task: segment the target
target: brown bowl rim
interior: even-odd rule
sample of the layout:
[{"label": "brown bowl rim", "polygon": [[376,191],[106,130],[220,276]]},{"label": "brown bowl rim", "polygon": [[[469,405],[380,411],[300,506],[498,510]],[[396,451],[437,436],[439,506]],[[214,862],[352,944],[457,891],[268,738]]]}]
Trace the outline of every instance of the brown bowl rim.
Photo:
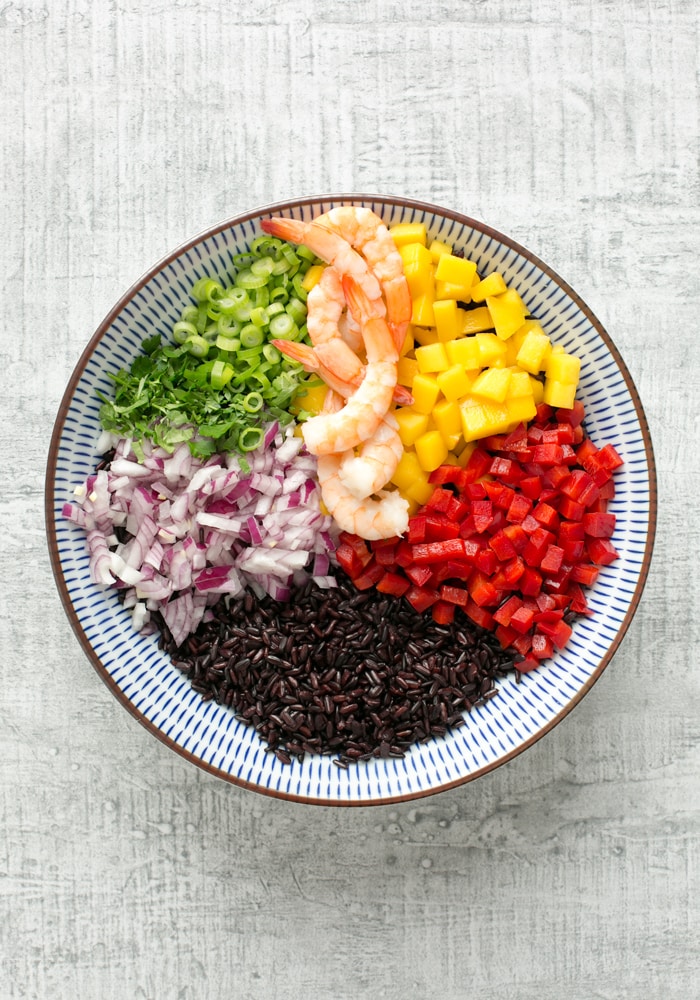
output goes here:
[{"label": "brown bowl rim", "polygon": [[[131,285],[98,326],[77,362],[62,398],[55,421],[48,454],[45,484],[45,523],[52,571],[68,619],[84,651],[102,680],[134,718],[162,743],[199,768],[231,784],[274,798],[310,805],[337,807],[383,806],[428,797],[468,783],[498,768],[522,753],[554,729],[587,694],[605,670],[618,648],[636,612],[647,580],[655,541],[658,502],[656,468],[650,430],[636,386],[613,340],[585,302],[556,272],[530,250],[499,231],[476,219],[428,202],[389,195],[347,193],[310,196],[273,203],[239,215],[206,229],[168,253]],[[71,399],[94,349],[116,317],[153,276],[179,256],[197,244],[231,227],[268,215],[278,215],[303,206],[320,203],[350,203],[359,201],[391,206],[397,205],[442,216],[463,226],[476,230],[516,251],[547,274],[576,304],[592,324],[614,357],[633,401],[642,432],[649,475],[649,528],[639,576],[629,608],[613,640],[592,675],[565,707],[539,731],[506,755],[466,776],[436,787],[385,798],[353,801],[322,799],[266,788],[228,773],[200,759],[167,736],[135,707],[108,673],[88,639],[73,606],[60,565],[54,506],[54,486],[59,445]]]}]

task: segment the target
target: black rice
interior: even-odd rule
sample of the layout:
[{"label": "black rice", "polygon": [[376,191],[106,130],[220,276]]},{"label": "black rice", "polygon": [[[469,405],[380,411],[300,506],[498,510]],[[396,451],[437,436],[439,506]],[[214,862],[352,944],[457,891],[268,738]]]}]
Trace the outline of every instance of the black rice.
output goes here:
[{"label": "black rice", "polygon": [[311,582],[296,591],[287,604],[250,594],[228,603],[223,598],[213,609],[213,620],[204,624],[178,649],[161,619],[161,644],[201,697],[230,707],[244,724],[253,726],[283,764],[310,754],[333,754],[341,767],[375,757],[402,757],[412,745],[441,736],[464,724],[464,714],[496,694],[495,680],[515,669],[513,655],[503,650],[493,634],[475,625],[460,612],[452,625],[437,625],[429,614],[417,614],[406,601],[373,590],[361,592],[339,571],[337,588],[321,589]]}]

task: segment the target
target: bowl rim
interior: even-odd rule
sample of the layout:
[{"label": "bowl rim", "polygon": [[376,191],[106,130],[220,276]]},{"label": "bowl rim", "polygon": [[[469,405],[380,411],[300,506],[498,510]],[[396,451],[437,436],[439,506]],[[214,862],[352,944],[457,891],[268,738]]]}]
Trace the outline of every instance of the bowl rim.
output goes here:
[{"label": "bowl rim", "polygon": [[[554,729],[586,695],[603,673],[619,647],[637,610],[648,576],[655,541],[658,503],[656,466],[650,429],[636,386],[618,349],[598,318],[568,283],[528,248],[481,221],[430,202],[391,195],[351,193],[305,196],[264,205],[208,227],[167,253],[139,277],[122,295],[98,326],[80,356],[61,399],[54,424],[47,459],[44,500],[45,524],[51,567],[63,606],[76,637],[101,679],[132,716],[163,744],[197,767],[236,786],[273,798],[305,804],[338,807],[363,807],[389,805],[428,797],[468,783],[501,766],[522,753]],[[71,600],[60,563],[54,496],[59,446],[73,394],[94,351],[105,332],[124,308],[152,278],[175,259],[198,244],[223,231],[255,219],[318,203],[340,204],[354,202],[401,207],[439,215],[461,225],[480,232],[514,250],[540,269],[568,295],[590,322],[615,359],[631,397],[640,426],[649,474],[649,527],[639,575],[628,610],[613,639],[591,676],[555,717],[512,751],[467,775],[438,786],[400,795],[364,800],[322,799],[265,787],[230,774],[204,761],[166,735],[137,709],[110,675],[86,635]]]}]

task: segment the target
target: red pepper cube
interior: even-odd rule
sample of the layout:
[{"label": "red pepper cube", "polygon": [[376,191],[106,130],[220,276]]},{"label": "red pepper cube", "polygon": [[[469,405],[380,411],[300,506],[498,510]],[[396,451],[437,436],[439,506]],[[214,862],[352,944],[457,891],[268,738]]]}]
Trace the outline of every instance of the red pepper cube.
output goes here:
[{"label": "red pepper cube", "polygon": [[466,498],[470,500],[480,500],[485,499],[487,495],[485,489],[484,482],[480,481],[478,482],[470,483],[466,485],[463,493]]},{"label": "red pepper cube", "polygon": [[481,533],[485,531],[490,527],[493,517],[493,507],[492,500],[472,500],[470,504],[472,518],[473,518],[474,529],[477,533]]},{"label": "red pepper cube", "polygon": [[426,532],[427,516],[424,514],[416,514],[409,519],[407,536],[408,540],[411,544],[423,542],[426,538]]},{"label": "red pepper cube", "polygon": [[533,501],[538,500],[542,491],[542,479],[538,476],[528,476],[520,480],[518,485],[520,490],[523,495]]},{"label": "red pepper cube", "polygon": [[445,579],[460,580],[467,581],[474,567],[473,563],[466,560],[448,560],[445,565],[447,572]]},{"label": "red pepper cube", "polygon": [[508,458],[498,456],[493,459],[489,470],[489,474],[497,478],[500,482],[510,484],[516,483],[523,478],[523,474],[518,463]]},{"label": "red pepper cube", "polygon": [[541,571],[546,574],[557,574],[562,566],[564,555],[563,549],[557,545],[551,544],[547,549],[545,554],[540,564]]},{"label": "red pepper cube", "polygon": [[597,500],[587,506],[587,513],[607,513],[609,501],[605,498],[599,497]]},{"label": "red pepper cube", "polygon": [[542,444],[560,444],[559,440],[558,431],[556,426],[549,427],[545,427],[543,433]]},{"label": "red pepper cube", "polygon": [[542,530],[538,521],[530,514],[528,514],[521,523],[522,528],[530,537],[536,530]]},{"label": "red pepper cube", "polygon": [[503,450],[504,444],[506,438],[506,434],[494,434],[481,439],[480,444],[481,446],[489,451],[499,451]]},{"label": "red pepper cube", "polygon": [[493,631],[502,648],[506,649],[511,646],[514,640],[518,638],[518,633],[516,630],[504,625],[498,625],[498,627]]},{"label": "red pepper cube", "polygon": [[564,553],[564,559],[568,562],[577,562],[583,558],[585,551],[585,542],[582,540],[572,540],[570,541],[565,541],[561,546]]},{"label": "red pepper cube", "polygon": [[574,441],[574,429],[571,423],[559,421],[556,426],[557,440],[560,445],[572,445]]},{"label": "red pepper cube", "polygon": [[453,623],[455,612],[455,605],[444,601],[439,600],[432,606],[431,613],[433,618],[436,623],[440,625],[447,625]]},{"label": "red pepper cube", "polygon": [[535,424],[544,427],[551,419],[554,411],[553,411],[552,407],[544,403],[539,403],[536,408],[536,414],[534,420]]},{"label": "red pepper cube", "polygon": [[587,486],[594,485],[590,474],[582,469],[575,469],[570,472],[566,478],[560,485],[560,490],[562,494],[572,500],[578,501],[582,492]]},{"label": "red pepper cube", "polygon": [[404,568],[410,566],[413,562],[412,546],[406,541],[402,540],[399,544],[396,551],[396,557],[395,557],[397,566]]},{"label": "red pepper cube", "polygon": [[488,452],[478,446],[472,453],[464,469],[464,484],[472,483],[479,479],[486,474],[491,463],[492,457]]},{"label": "red pepper cube", "polygon": [[510,620],[510,626],[521,634],[527,633],[533,625],[535,615],[533,611],[522,605],[518,610],[513,613]]},{"label": "red pepper cube", "polygon": [[438,601],[438,594],[433,590],[428,588],[412,586],[406,593],[405,597],[411,605],[418,613],[422,613]]},{"label": "red pepper cube", "polygon": [[458,538],[435,542],[428,542],[415,545],[412,548],[414,562],[421,564],[428,563],[438,562],[444,559],[455,558],[459,559],[464,557],[465,552],[463,539]]},{"label": "red pepper cube", "polygon": [[543,592],[536,597],[536,602],[540,612],[544,612],[555,609],[556,605],[555,598],[551,595]]},{"label": "red pepper cube", "polygon": [[559,488],[563,481],[567,480],[570,474],[568,467],[562,463],[551,467],[546,470],[543,476],[543,481],[546,486],[559,492]]},{"label": "red pepper cube", "polygon": [[495,573],[498,563],[498,557],[492,548],[480,548],[474,557],[474,564],[476,568],[487,576],[491,576]]},{"label": "red pepper cube", "polygon": [[600,489],[593,480],[581,492],[577,500],[577,502],[588,508],[597,501],[600,495]]},{"label": "red pepper cube", "polygon": [[411,586],[410,582],[402,575],[390,572],[386,572],[376,585],[376,589],[380,592],[399,597],[403,596]]},{"label": "red pepper cube", "polygon": [[597,447],[590,438],[585,437],[575,451],[578,463],[588,472],[590,472],[587,464],[594,460],[593,467],[597,469],[598,465],[597,459],[598,451]]},{"label": "red pepper cube", "polygon": [[579,583],[569,583],[569,595],[571,599],[570,609],[578,614],[590,614],[591,610],[587,603],[583,589]]},{"label": "red pepper cube", "polygon": [[[527,657],[530,652],[532,643],[532,638],[528,633],[518,636],[512,643],[513,648],[524,657]],[[517,669],[521,668],[516,664]]]},{"label": "red pepper cube", "polygon": [[549,545],[553,543],[555,537],[553,533],[548,531],[540,525],[533,533],[530,538],[522,553],[524,561],[529,565],[538,567]]},{"label": "red pepper cube", "polygon": [[339,539],[340,543],[348,546],[356,552],[361,559],[368,555],[371,557],[366,540],[354,534],[347,532],[341,532]]},{"label": "red pepper cube", "polygon": [[582,520],[584,529],[587,535],[597,538],[610,538],[613,534],[616,522],[616,516],[612,513],[604,513],[585,513]]},{"label": "red pepper cube", "polygon": [[533,505],[532,500],[520,493],[516,493],[512,500],[510,505],[506,513],[506,517],[508,521],[516,523],[521,523],[531,510]]},{"label": "red pepper cube", "polygon": [[470,596],[468,590],[464,588],[446,584],[443,584],[439,592],[440,600],[446,602],[463,607],[466,607]]},{"label": "red pepper cube", "polygon": [[554,632],[551,636],[554,645],[559,649],[563,649],[568,642],[572,634],[573,630],[563,619],[558,623]]},{"label": "red pepper cube", "polygon": [[614,480],[611,478],[599,487],[599,500],[605,500],[609,501],[615,497],[615,485]]},{"label": "red pepper cube", "polygon": [[429,585],[437,589],[438,585],[451,577],[450,564],[450,560],[445,561],[437,564],[434,564]]},{"label": "red pepper cube", "polygon": [[493,614],[494,620],[501,625],[506,626],[510,624],[511,617],[518,609],[522,607],[522,600],[516,596],[512,596],[505,601]]},{"label": "red pepper cube", "polygon": [[584,540],[585,534],[582,522],[563,521],[558,528],[558,542],[561,546],[570,541],[580,541]]},{"label": "red pepper cube", "polygon": [[573,407],[569,409],[562,408],[558,408],[555,413],[557,421],[563,423],[568,423],[575,428],[581,425],[585,415],[585,411],[583,403],[577,399],[574,403]]},{"label": "red pepper cube", "polygon": [[430,514],[426,516],[426,535],[425,540],[429,542],[445,540],[451,538],[455,538],[459,536],[460,526],[457,522],[450,520],[444,516]]},{"label": "red pepper cube", "polygon": [[537,570],[530,566],[526,566],[520,580],[520,589],[522,594],[529,596],[536,597],[540,592],[542,584],[542,576]]},{"label": "red pepper cube", "polygon": [[592,562],[597,565],[608,565],[619,558],[619,554],[608,539],[592,537],[588,539],[587,544],[588,555]]},{"label": "red pepper cube", "polygon": [[424,509],[442,513],[446,511],[450,502],[454,495],[450,490],[447,490],[438,485],[433,491],[431,496],[425,505]]},{"label": "red pepper cube", "polygon": [[535,424],[531,424],[528,429],[528,444],[533,445],[540,445],[543,439],[543,429]]},{"label": "red pepper cube", "polygon": [[507,526],[508,522],[506,521],[505,510],[496,507],[490,528],[490,533],[494,534]]},{"label": "red pepper cube", "polygon": [[517,556],[505,564],[502,568],[503,579],[508,587],[514,587],[522,577],[525,571],[525,565],[520,556]]},{"label": "red pepper cube", "polygon": [[462,520],[460,524],[460,538],[467,539],[476,533],[474,517],[470,514]]},{"label": "red pepper cube", "polygon": [[465,610],[468,617],[477,625],[488,630],[492,630],[494,623],[493,614],[480,607],[470,598]]},{"label": "red pepper cube", "polygon": [[534,509],[532,513],[534,518],[547,529],[552,529],[556,528],[559,522],[559,516],[554,508],[547,503],[541,501]]},{"label": "red pepper cube", "polygon": [[420,587],[424,586],[430,579],[432,575],[432,571],[430,567],[426,565],[410,565],[405,568],[405,572],[409,579],[415,586]]},{"label": "red pepper cube", "polygon": [[521,660],[515,663],[515,669],[520,673],[528,673],[538,668],[540,664],[538,660],[530,656],[524,656]]},{"label": "red pepper cube", "polygon": [[491,581],[478,571],[475,572],[469,582],[469,589],[471,598],[477,606],[482,607],[492,605],[498,602],[499,598],[498,592]]},{"label": "red pepper cube", "polygon": [[515,548],[510,538],[506,535],[504,531],[498,531],[489,541],[489,545],[501,562],[506,561],[514,557],[517,553]]},{"label": "red pepper cube", "polygon": [[445,513],[446,517],[456,522],[460,522],[469,514],[469,507],[468,503],[453,496]]},{"label": "red pepper cube", "polygon": [[536,630],[532,638],[531,652],[533,656],[540,660],[546,659],[552,657],[554,653],[554,649],[552,641],[550,637],[545,635]]},{"label": "red pepper cube", "polygon": [[[346,544],[342,543],[335,549],[335,555],[339,565],[350,578],[354,580],[362,571],[365,564],[353,548]],[[371,553],[367,553],[367,563],[371,558]]]},{"label": "red pepper cube", "polygon": [[559,504],[559,512],[562,517],[572,521],[581,521],[582,517],[585,512],[585,507],[577,501],[564,497]]},{"label": "red pepper cube", "polygon": [[509,538],[516,552],[521,554],[528,542],[528,533],[518,524],[509,524],[502,529],[504,534]]},{"label": "red pepper cube", "polygon": [[453,484],[459,486],[461,480],[463,476],[463,470],[460,466],[450,465],[442,465],[429,474],[428,480],[431,485],[441,486],[447,484]]},{"label": "red pepper cube", "polygon": [[505,511],[509,508],[515,493],[513,488],[504,483],[493,481],[488,481],[484,483],[487,494],[495,506]]},{"label": "red pepper cube", "polygon": [[597,457],[599,465],[608,471],[613,471],[624,464],[623,460],[612,444],[606,444],[599,452]]},{"label": "red pepper cube", "polygon": [[[480,542],[474,539],[469,538],[464,540],[464,559],[469,562],[474,562],[478,556],[480,552],[484,551]],[[484,572],[488,572],[485,569]]]},{"label": "red pepper cube", "polygon": [[505,438],[503,444],[503,450],[520,450],[521,447],[527,447],[527,428],[524,422],[520,422]]},{"label": "red pepper cube", "polygon": [[568,444],[561,444],[562,452],[562,463],[568,467],[576,464],[576,455],[573,447]]},{"label": "red pepper cube", "polygon": [[385,568],[372,559],[364,568],[360,575],[353,579],[353,583],[358,590],[366,590],[376,585],[385,573]]},{"label": "red pepper cube", "polygon": [[373,543],[374,553],[376,561],[385,568],[393,568],[396,564],[396,545],[376,547],[376,543]]}]

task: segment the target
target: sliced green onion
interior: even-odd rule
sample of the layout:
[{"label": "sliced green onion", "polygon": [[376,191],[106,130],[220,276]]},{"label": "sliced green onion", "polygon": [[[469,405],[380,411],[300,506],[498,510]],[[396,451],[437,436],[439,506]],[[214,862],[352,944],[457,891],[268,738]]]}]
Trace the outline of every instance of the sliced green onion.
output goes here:
[{"label": "sliced green onion", "polygon": [[267,278],[272,273],[275,262],[273,258],[269,256],[264,256],[255,260],[254,260],[250,266],[250,271],[256,275],[261,275]]},{"label": "sliced green onion", "polygon": [[305,304],[297,298],[291,297],[286,306],[286,313],[291,316],[295,323],[299,326],[305,322],[308,310]]},{"label": "sliced green onion", "polygon": [[215,342],[215,346],[220,350],[230,352],[235,352],[241,347],[241,340],[237,337],[229,337],[219,334]]},{"label": "sliced green onion", "polygon": [[234,307],[231,313],[232,318],[237,322],[243,324],[249,322],[251,313],[252,305],[248,298],[245,302]]},{"label": "sliced green onion", "polygon": [[210,345],[204,338],[198,335],[195,335],[188,338],[185,344],[190,354],[198,358],[204,358],[208,353]]},{"label": "sliced green onion", "polygon": [[267,325],[269,321],[269,317],[265,308],[255,307],[251,311],[250,320],[253,325],[257,327],[263,327]]},{"label": "sliced green onion", "polygon": [[198,330],[191,322],[181,321],[174,325],[173,330],[173,338],[177,344],[183,345],[190,337],[197,337]]},{"label": "sliced green onion", "polygon": [[243,407],[247,413],[255,413],[262,409],[264,400],[260,392],[252,391],[245,396],[243,400]]},{"label": "sliced green onion", "polygon": [[224,290],[220,283],[209,277],[205,277],[197,281],[194,286],[192,292],[195,298],[202,302],[206,300],[210,302],[220,298],[223,294]]},{"label": "sliced green onion", "polygon": [[220,360],[216,360],[211,368],[210,379],[212,387],[216,390],[222,389],[231,379],[234,373],[233,367],[229,364]]},{"label": "sliced green onion", "polygon": [[296,251],[299,257],[303,258],[310,263],[314,263],[317,259],[315,254],[306,246],[302,244],[302,245],[297,246]]},{"label": "sliced green onion", "polygon": [[[261,350],[259,345],[248,348],[238,350],[236,354],[236,361],[248,362],[255,361],[261,356]],[[243,341],[242,342],[242,348],[244,348]],[[249,367],[247,371],[251,371]]]},{"label": "sliced green onion", "polygon": [[267,315],[269,320],[273,316],[285,311],[285,307],[283,303],[279,301],[275,301],[270,303],[266,308]]},{"label": "sliced green onion", "polygon": [[287,339],[293,339],[296,333],[298,333],[298,327],[291,315],[284,313],[280,313],[272,317],[270,321],[270,333],[274,338]]},{"label": "sliced green onion", "polygon": [[197,306],[189,305],[183,309],[180,319],[183,322],[196,323],[199,313]]},{"label": "sliced green onion", "polygon": [[265,254],[271,254],[277,257],[282,246],[282,240],[267,234],[257,237],[251,244],[250,253],[256,256],[261,256]]},{"label": "sliced green onion", "polygon": [[258,348],[263,343],[264,337],[263,331],[257,326],[251,323],[242,328],[239,335],[242,347],[247,348]]},{"label": "sliced green onion", "polygon": [[244,452],[249,452],[254,450],[259,446],[263,439],[263,432],[261,428],[257,427],[247,427],[240,433],[238,441],[240,449]]},{"label": "sliced green onion", "polygon": [[282,358],[281,352],[271,344],[265,344],[262,349],[263,355],[270,364],[278,364]]},{"label": "sliced green onion", "polygon": [[285,305],[289,298],[289,294],[284,287],[279,286],[270,291],[270,296],[271,302],[279,302]]},{"label": "sliced green onion", "polygon": [[263,274],[254,274],[250,268],[239,271],[235,279],[236,286],[245,289],[252,289],[263,286],[267,284],[268,276]]}]

